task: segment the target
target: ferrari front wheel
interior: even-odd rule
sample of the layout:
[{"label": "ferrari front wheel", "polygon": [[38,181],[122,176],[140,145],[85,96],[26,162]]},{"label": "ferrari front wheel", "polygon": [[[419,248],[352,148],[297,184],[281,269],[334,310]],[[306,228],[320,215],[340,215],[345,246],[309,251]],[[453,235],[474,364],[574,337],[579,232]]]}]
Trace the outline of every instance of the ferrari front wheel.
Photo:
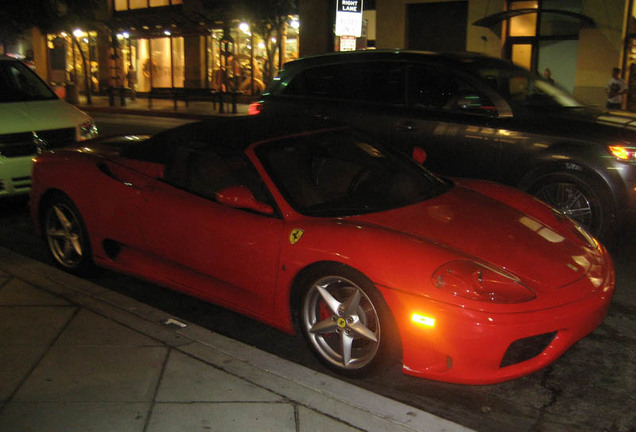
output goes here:
[{"label": "ferrari front wheel", "polygon": [[354,270],[347,268],[332,268],[328,267],[319,272],[313,272],[312,276],[304,280],[308,281],[302,300],[299,319],[302,331],[310,346],[321,362],[331,369],[346,376],[356,377],[367,375],[387,363],[392,356],[392,319],[383,298],[368,279]]},{"label": "ferrari front wheel", "polygon": [[68,197],[59,195],[50,200],[46,206],[44,214],[44,231],[49,253],[58,266],[73,273],[84,273],[90,268],[92,263],[87,231],[78,209]]}]

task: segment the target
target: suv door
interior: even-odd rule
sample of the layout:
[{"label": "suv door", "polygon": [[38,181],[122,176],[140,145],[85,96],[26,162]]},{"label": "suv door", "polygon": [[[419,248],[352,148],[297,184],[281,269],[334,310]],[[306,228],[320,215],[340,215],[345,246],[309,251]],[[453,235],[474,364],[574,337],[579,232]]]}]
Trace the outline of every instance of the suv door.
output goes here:
[{"label": "suv door", "polygon": [[444,175],[496,179],[499,160],[500,142],[498,128],[500,115],[508,115],[509,109],[507,105],[494,91],[475,84],[468,79],[437,65],[411,64],[407,72],[407,107],[394,118],[391,125],[391,141],[395,146],[408,149],[417,146],[424,148],[428,153],[427,164],[433,171]]}]

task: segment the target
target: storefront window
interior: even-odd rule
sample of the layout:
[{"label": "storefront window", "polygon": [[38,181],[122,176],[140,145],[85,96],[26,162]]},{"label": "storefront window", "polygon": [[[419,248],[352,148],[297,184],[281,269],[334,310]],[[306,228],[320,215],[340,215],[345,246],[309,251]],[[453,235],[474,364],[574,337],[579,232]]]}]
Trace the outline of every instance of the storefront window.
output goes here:
[{"label": "storefront window", "polygon": [[[86,82],[87,80],[92,92],[99,92],[99,65],[97,59],[97,36],[96,32],[83,32],[79,31],[75,37],[77,44],[73,42],[73,37],[65,33],[47,36],[47,45],[49,50],[49,54],[51,69],[49,76],[50,81],[57,84],[72,83],[76,85],[82,91],[86,91]],[[86,62],[86,69],[87,73],[85,76],[84,63],[82,53]]]},{"label": "storefront window", "polygon": [[286,43],[285,56],[285,62],[294,60],[298,58],[299,54],[299,31],[297,18],[291,22],[297,25],[287,27],[287,32]]},{"label": "storefront window", "polygon": [[148,92],[151,88],[151,73],[156,72],[156,68],[151,68],[149,40],[147,39],[141,39],[136,41],[137,49],[137,54],[136,61],[139,63],[137,68],[138,72],[137,90],[141,92]]},{"label": "storefront window", "polygon": [[171,59],[170,38],[166,38],[150,39],[150,46],[152,55],[150,59],[147,60],[148,65],[147,70],[152,69],[152,83],[153,87],[172,87],[171,66]]},{"label": "storefront window", "polygon": [[115,11],[123,11],[128,9],[128,0],[114,0],[114,7]]},{"label": "storefront window", "polygon": [[185,68],[184,45],[184,39],[181,37],[172,37],[172,53],[173,75],[173,83],[174,87],[184,87],[185,77]]},{"label": "storefront window", "polygon": [[214,30],[207,38],[207,77],[208,81],[206,87],[211,88],[218,91],[220,88],[222,80],[221,74],[220,53],[219,41],[222,36],[222,31],[218,30]]},{"label": "storefront window", "polygon": [[136,9],[147,8],[148,6],[148,0],[129,0],[129,3],[130,9]]},{"label": "storefront window", "polygon": [[184,53],[184,39],[181,37],[167,37],[148,40],[139,40],[137,43],[138,60],[141,68],[138,81],[138,90],[143,92],[149,91],[151,87],[184,87],[184,81],[185,60]]},{"label": "storefront window", "polygon": [[[525,14],[510,18],[510,36],[536,36],[537,13]],[[515,1],[510,4],[510,8],[514,10],[517,9],[534,9],[538,8],[538,1]]]},{"label": "storefront window", "polygon": [[515,44],[512,48],[512,59],[513,63],[526,68],[531,69],[532,48],[532,44]]},{"label": "storefront window", "polygon": [[183,4],[183,0],[114,0],[114,7],[115,11],[125,11],[131,9],[138,9],[152,7],[162,7],[166,6]]}]

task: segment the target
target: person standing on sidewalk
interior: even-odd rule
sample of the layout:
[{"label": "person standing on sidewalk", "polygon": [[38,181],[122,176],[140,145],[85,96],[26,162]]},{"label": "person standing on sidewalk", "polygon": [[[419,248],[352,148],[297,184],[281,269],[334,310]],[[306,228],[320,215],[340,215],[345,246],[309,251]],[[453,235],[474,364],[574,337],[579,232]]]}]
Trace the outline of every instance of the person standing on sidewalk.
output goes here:
[{"label": "person standing on sidewalk", "polygon": [[137,79],[136,70],[135,70],[133,65],[131,64],[128,69],[126,76],[128,84],[128,86],[130,89],[131,95],[131,99],[134,100],[136,99],[136,85]]},{"label": "person standing on sidewalk", "polygon": [[622,104],[623,94],[625,94],[627,90],[627,86],[624,80],[620,76],[620,69],[616,67],[612,69],[612,77],[607,84],[605,89],[607,94],[607,102],[606,107],[609,109],[622,109]]},{"label": "person standing on sidewalk", "polygon": [[551,70],[548,68],[546,68],[543,73],[543,75],[544,79],[550,83],[550,84],[555,85],[555,81],[552,77]]}]

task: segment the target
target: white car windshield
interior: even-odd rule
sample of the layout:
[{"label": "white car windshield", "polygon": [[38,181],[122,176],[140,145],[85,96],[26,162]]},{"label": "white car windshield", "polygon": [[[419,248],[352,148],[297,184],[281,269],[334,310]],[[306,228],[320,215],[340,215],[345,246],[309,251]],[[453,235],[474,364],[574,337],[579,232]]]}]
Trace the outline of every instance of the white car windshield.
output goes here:
[{"label": "white car windshield", "polygon": [[25,65],[18,61],[0,61],[0,103],[21,102],[58,99],[55,94],[36,74]]}]

